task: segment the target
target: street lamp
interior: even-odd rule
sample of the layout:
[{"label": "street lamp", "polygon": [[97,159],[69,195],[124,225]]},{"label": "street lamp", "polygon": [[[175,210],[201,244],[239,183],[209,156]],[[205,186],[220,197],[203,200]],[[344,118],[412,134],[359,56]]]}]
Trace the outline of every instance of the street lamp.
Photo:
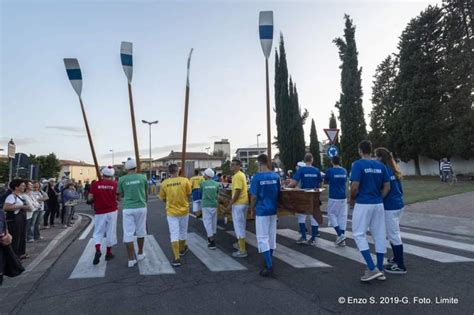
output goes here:
[{"label": "street lamp", "polygon": [[211,148],[210,147],[206,147],[205,150],[207,151],[208,159],[208,166],[210,169],[210,154],[209,153]]},{"label": "street lamp", "polygon": [[259,137],[261,136],[260,132],[258,135],[257,133],[257,150],[259,147]]},{"label": "street lamp", "polygon": [[149,174],[150,181],[152,177],[152,162],[151,145],[151,126],[154,124],[158,124],[159,122],[158,120],[150,122],[145,120],[142,120],[142,123],[150,125],[149,126],[149,161],[150,165]]},{"label": "street lamp", "polygon": [[112,167],[114,167],[114,150],[113,151],[112,149],[108,151],[111,152],[112,158]]}]

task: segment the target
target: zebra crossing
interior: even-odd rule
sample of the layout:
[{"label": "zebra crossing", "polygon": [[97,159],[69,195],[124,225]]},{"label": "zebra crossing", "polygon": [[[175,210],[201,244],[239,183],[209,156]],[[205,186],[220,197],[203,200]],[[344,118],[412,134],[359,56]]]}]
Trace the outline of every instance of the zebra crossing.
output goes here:
[{"label": "zebra crossing", "polygon": [[[441,263],[474,262],[474,249],[472,244],[428,236],[402,232],[404,240],[414,241],[432,246],[437,245],[437,250],[403,242],[406,255],[411,255]],[[187,244],[189,249],[206,267],[211,272],[242,272],[248,270],[246,264],[250,261],[233,258],[230,253],[220,249],[208,250],[206,238],[193,232],[188,234]],[[313,268],[329,268],[334,267],[327,261],[322,261],[305,253],[298,251],[299,246],[294,249],[280,243],[282,239],[297,240],[301,237],[298,231],[290,229],[278,229],[277,233],[279,242],[273,256],[277,259],[296,269]],[[176,270],[171,266],[169,258],[165,254],[162,248],[153,235],[146,235],[144,251],[146,255],[145,259],[138,262],[138,270],[140,275],[148,276],[153,275],[171,275],[176,274]],[[68,279],[105,278],[107,271],[107,263],[103,258],[97,266],[92,264],[95,248],[93,239],[89,239],[74,269]],[[316,253],[323,251],[328,252],[340,258],[349,260],[364,264],[364,260],[356,247],[347,246],[343,247],[336,246],[333,239],[336,234],[333,228],[321,226],[320,230],[325,236],[329,236],[329,240],[323,237],[318,237],[316,247],[310,248]],[[257,239],[254,233],[247,231],[246,243],[250,246],[257,249]],[[438,247],[465,252],[466,254],[454,254]],[[352,233],[347,230],[346,235],[348,239],[352,237]],[[236,235],[231,231],[225,231],[231,235]],[[101,247],[105,248],[105,239]],[[373,242],[369,236],[369,244]]]}]

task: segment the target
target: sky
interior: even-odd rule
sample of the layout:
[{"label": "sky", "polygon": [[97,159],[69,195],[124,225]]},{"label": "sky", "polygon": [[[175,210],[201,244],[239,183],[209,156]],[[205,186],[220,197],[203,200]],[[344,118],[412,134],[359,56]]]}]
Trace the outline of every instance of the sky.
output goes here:
[{"label": "sky", "polygon": [[[188,138],[187,151],[202,152],[216,140],[229,139],[233,153],[237,148],[257,146],[257,134],[261,133],[260,146],[266,146],[265,61],[258,37],[258,11],[270,10],[274,12],[274,49],[278,44],[279,33],[284,34],[289,72],[298,87],[300,106],[309,110],[309,119],[304,127],[308,146],[311,119],[315,120],[319,141],[326,139],[323,129],[328,127],[329,116],[340,94],[340,62],[337,49],[331,40],[343,34],[345,12],[351,16],[356,26],[356,40],[362,72],[363,104],[367,122],[372,105],[370,99],[373,77],[377,65],[388,55],[395,52],[399,37],[408,22],[431,3],[439,5],[440,1],[264,1],[215,1],[185,0],[179,1],[43,0],[0,0],[1,38],[0,61],[0,148],[5,150],[10,137],[17,143],[17,152],[40,155],[54,152],[61,159],[92,161],[78,99],[67,78],[62,58],[78,58],[83,76],[82,96],[99,162],[103,165],[112,163],[112,149],[116,163],[133,155],[133,141],[126,79],[120,61],[120,41],[133,41],[134,70],[132,85],[139,145],[142,157],[148,157],[149,143],[148,128],[141,120],[159,120],[159,124],[152,127],[152,158],[164,157],[172,150],[181,151],[187,58],[190,49],[194,48],[191,65]],[[269,59],[271,104],[273,108],[274,51]],[[272,112],[272,138],[276,133],[275,116]]]}]

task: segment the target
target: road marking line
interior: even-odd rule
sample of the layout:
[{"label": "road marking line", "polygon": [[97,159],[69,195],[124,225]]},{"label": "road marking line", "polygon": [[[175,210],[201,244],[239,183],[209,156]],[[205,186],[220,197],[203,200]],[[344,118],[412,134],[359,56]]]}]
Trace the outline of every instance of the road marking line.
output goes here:
[{"label": "road marking line", "polygon": [[[282,245],[278,244],[274,251],[273,256],[281,260],[295,268],[303,268],[326,267],[332,267],[327,264],[316,259],[294,250]],[[246,231],[246,242],[253,247],[257,247],[257,242],[255,234]],[[234,236],[236,234],[232,231],[228,231],[228,233]]]},{"label": "road marking line", "polygon": [[[145,258],[138,262],[139,271],[141,275],[148,275],[171,274],[175,274],[175,271],[171,264],[156,240],[153,235],[147,235],[145,238],[144,248]],[[135,250],[137,251],[138,247],[135,240]]]},{"label": "road marking line", "polygon": [[91,220],[89,224],[85,230],[84,231],[79,238],[79,240],[82,240],[86,238],[94,226],[94,217],[88,214],[81,213],[77,213],[83,216],[86,216],[90,218]]},{"label": "road marking line", "polygon": [[198,259],[205,264],[207,268],[211,271],[215,272],[226,271],[247,270],[247,268],[239,263],[237,261],[230,257],[219,249],[214,250],[210,250],[207,246],[207,241],[203,238],[199,236],[195,233],[188,233],[187,244],[189,248]]},{"label": "road marking line", "polygon": [[[342,256],[349,259],[360,263],[365,264],[365,260],[357,249],[346,246],[347,247],[342,247],[338,246],[333,242],[325,240],[321,238],[317,238],[316,242],[317,242],[315,250],[320,249]],[[293,240],[299,240],[301,236],[299,232],[289,229],[279,229],[276,233],[280,235],[289,238]],[[372,255],[373,259],[376,259],[374,255]]]},{"label": "road marking line", "polygon": [[[69,279],[95,278],[101,278],[105,277],[107,262],[105,259],[105,255],[102,255],[101,259],[98,265],[93,265],[92,262],[96,251],[95,248],[95,243],[94,239],[90,239],[81,256],[78,262],[70,276]],[[103,239],[101,244],[102,248],[106,247],[105,239]]]},{"label": "road marking line", "polygon": [[[421,247],[404,243],[403,245],[404,253],[405,253],[436,261],[444,263],[465,262],[474,261],[474,259],[466,257],[443,252]],[[337,234],[333,228],[320,228],[320,231],[335,235]],[[353,238],[351,231],[346,231],[346,237]],[[368,238],[369,243],[374,244],[372,237]],[[387,242],[387,247],[391,247],[388,241]]]}]

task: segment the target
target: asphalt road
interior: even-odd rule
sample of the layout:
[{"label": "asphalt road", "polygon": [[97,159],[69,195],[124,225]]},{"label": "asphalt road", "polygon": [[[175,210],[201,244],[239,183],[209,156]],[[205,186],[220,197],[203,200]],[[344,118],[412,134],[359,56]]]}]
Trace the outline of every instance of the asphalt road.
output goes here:
[{"label": "asphalt road", "polygon": [[[211,271],[206,264],[210,261],[197,249],[192,249],[184,259],[183,267],[175,268],[175,274],[141,275],[139,267],[127,268],[125,249],[121,242],[121,215],[118,224],[119,245],[114,248],[116,258],[105,265],[104,261],[94,267],[91,260],[81,266],[96,273],[94,278],[70,279],[79,261],[91,252],[86,249],[91,234],[85,239],[76,239],[38,283],[35,289],[15,310],[21,314],[128,314],[133,313],[204,314],[334,314],[418,314],[425,312],[436,314],[474,314],[474,274],[472,270],[474,263],[473,239],[464,237],[411,229],[402,229],[410,239],[405,238],[405,244],[410,245],[412,254],[406,254],[406,262],[409,272],[406,276],[387,275],[387,281],[359,282],[365,266],[358,261],[360,254],[353,256],[356,246],[350,238],[345,249],[336,248],[332,243],[335,237],[328,228],[322,230],[318,248],[298,245],[291,238],[297,230],[296,219],[290,216],[281,218],[277,226],[281,234],[277,239],[280,257],[275,259],[275,279],[262,278],[257,273],[263,262],[255,247],[249,246],[249,257],[240,259],[231,257],[233,238],[227,231],[232,231],[232,222],[218,230],[217,245],[223,256],[217,262],[232,261],[245,270],[221,271]],[[154,199],[149,201],[148,216],[148,231],[158,243],[170,262],[172,255],[164,208],[161,201]],[[196,233],[205,245],[205,232],[201,221],[190,217],[189,232]],[[450,304],[437,304],[440,298],[454,298]],[[255,232],[254,221],[248,221],[247,231]],[[168,262],[161,262],[161,267],[167,267]],[[154,259],[150,253],[146,259]]]}]

